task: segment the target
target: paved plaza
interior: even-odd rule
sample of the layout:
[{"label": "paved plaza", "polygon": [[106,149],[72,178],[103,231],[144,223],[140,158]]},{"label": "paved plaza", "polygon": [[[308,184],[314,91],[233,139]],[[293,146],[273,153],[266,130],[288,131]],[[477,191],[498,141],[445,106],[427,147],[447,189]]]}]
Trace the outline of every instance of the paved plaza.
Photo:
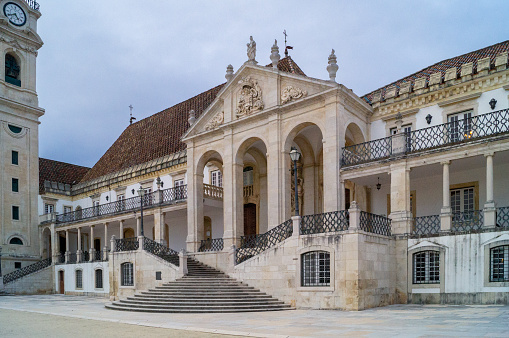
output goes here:
[{"label": "paved plaza", "polygon": [[75,296],[45,295],[43,296],[8,296],[0,297],[0,325],[3,337],[24,337],[28,336],[41,337],[90,337],[95,336],[126,337],[130,336],[147,337],[213,337],[225,335],[271,337],[307,336],[320,337],[358,336],[369,337],[425,337],[448,336],[475,337],[509,337],[509,306],[485,305],[468,306],[416,305],[396,305],[357,312],[352,312],[325,310],[300,310],[276,312],[249,313],[201,314],[158,314],[115,311],[104,309],[105,299]]}]

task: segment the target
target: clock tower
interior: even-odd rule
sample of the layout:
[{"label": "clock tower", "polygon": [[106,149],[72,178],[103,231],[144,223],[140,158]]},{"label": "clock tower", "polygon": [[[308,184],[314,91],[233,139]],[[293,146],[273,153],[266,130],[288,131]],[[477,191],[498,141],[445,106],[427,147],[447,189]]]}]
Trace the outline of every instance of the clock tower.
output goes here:
[{"label": "clock tower", "polygon": [[43,43],[37,32],[37,21],[40,17],[39,4],[32,0],[0,0],[0,58],[2,65],[0,69],[0,245],[2,249],[2,273],[7,273],[41,259],[39,239],[37,202],[39,191],[38,120],[45,112],[39,107],[36,89],[36,62],[37,54]]}]

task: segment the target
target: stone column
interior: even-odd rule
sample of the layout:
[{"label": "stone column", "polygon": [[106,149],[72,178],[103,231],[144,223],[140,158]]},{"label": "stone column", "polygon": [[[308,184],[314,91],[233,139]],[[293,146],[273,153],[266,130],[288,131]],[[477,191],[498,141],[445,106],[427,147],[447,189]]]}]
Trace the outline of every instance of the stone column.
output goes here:
[{"label": "stone column", "polygon": [[1,259],[2,251],[2,247],[0,247],[0,290],[3,290],[4,288],[2,273],[2,264]]},{"label": "stone column", "polygon": [[391,218],[392,234],[403,234],[411,232],[412,215],[410,211],[410,169],[408,169],[405,162],[392,164],[390,173],[391,177],[391,208],[389,217]]},{"label": "stone column", "polygon": [[345,188],[345,184],[344,180],[340,180],[340,210],[344,210],[346,209],[346,205]]},{"label": "stone column", "polygon": [[51,239],[50,237],[51,245],[51,253],[49,253],[50,257],[52,257],[53,263],[54,264],[58,261],[59,247],[59,235],[57,231],[55,229],[55,225],[54,223],[50,225]]},{"label": "stone column", "polygon": [[352,201],[350,205],[349,214],[349,230],[358,231],[360,228],[360,211],[361,211],[356,201]]},{"label": "stone column", "polygon": [[168,245],[165,243],[164,236],[164,222],[165,214],[166,213],[162,212],[159,208],[155,210],[154,217],[154,233],[155,237],[154,240],[159,243],[164,245]]},{"label": "stone column", "polygon": [[493,161],[494,153],[485,153],[486,161],[486,200],[483,211],[484,215],[484,227],[491,228],[496,227],[497,223],[496,216],[496,204],[494,200],[494,186]]},{"label": "stone column", "polygon": [[81,238],[81,227],[78,227],[77,230],[78,230],[77,243],[77,261],[78,263],[82,262],[82,257]]},{"label": "stone column", "polygon": [[141,236],[141,216],[137,216],[136,219],[137,226],[136,227],[136,235],[137,237]]},{"label": "stone column", "polygon": [[[280,164],[284,159],[284,153],[281,152],[280,129],[280,123],[279,114],[271,114],[269,117],[268,133],[272,136],[267,140],[269,144],[266,145],[267,149],[267,204],[268,230],[272,229],[284,221],[283,217],[284,213],[281,209],[283,205],[282,203],[283,189],[284,185],[280,181]],[[240,185],[244,185],[242,181]],[[243,195],[241,197],[243,200]]]},{"label": "stone column", "polygon": [[107,246],[108,238],[108,229],[109,223],[107,222],[105,223],[104,224],[104,242],[103,253],[102,260],[106,260],[106,259],[108,252],[108,244]]},{"label": "stone column", "polygon": [[450,161],[445,161],[441,163],[443,167],[443,205],[441,209],[441,231],[450,231],[452,226],[452,210],[450,204],[450,182],[449,175]]},{"label": "stone column", "polygon": [[124,224],[125,220],[120,220],[119,224],[120,228],[120,230],[119,239],[123,239],[124,237]]},{"label": "stone column", "polygon": [[324,133],[322,142],[323,144],[323,182],[325,182],[323,192],[323,197],[324,205],[323,212],[328,212],[340,210],[340,182],[339,178],[340,160],[340,148],[339,143],[337,140],[338,137],[344,137],[343,133],[339,133],[339,122],[337,102],[337,97],[332,95],[326,98],[325,109]]},{"label": "stone column", "polygon": [[203,170],[201,173],[197,171],[199,156],[195,156],[195,151],[194,147],[188,145],[187,150],[187,226],[188,224],[187,231],[186,246],[188,251],[193,252],[198,251],[200,239],[198,234],[199,232],[203,233]]},{"label": "stone column", "polygon": [[90,244],[89,257],[89,261],[92,262],[93,262],[95,257],[94,256],[95,251],[94,244],[94,230],[95,226],[93,225],[91,225],[90,228]]},{"label": "stone column", "polygon": [[65,230],[66,240],[66,246],[65,259],[65,263],[69,263],[68,262],[70,251],[69,233],[69,230]]}]

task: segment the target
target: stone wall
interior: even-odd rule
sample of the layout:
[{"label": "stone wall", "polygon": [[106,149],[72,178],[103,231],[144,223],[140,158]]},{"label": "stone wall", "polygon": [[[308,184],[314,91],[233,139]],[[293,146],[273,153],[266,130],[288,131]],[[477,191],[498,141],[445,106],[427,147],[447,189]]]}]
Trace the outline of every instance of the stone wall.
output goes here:
[{"label": "stone wall", "polygon": [[50,266],[43,269],[23,277],[12,282],[4,285],[4,289],[7,293],[24,295],[35,294],[50,294],[54,292],[52,275],[53,277],[53,266]]},{"label": "stone wall", "polygon": [[[177,267],[162,259],[143,250],[136,251],[120,252],[109,253],[109,263],[110,299],[115,300],[132,296],[138,291],[146,290],[173,281],[178,277],[179,271]],[[125,262],[129,262],[133,263],[134,269],[134,286],[121,286],[121,274],[120,265]],[[156,280],[156,273],[161,271],[161,280]]]}]

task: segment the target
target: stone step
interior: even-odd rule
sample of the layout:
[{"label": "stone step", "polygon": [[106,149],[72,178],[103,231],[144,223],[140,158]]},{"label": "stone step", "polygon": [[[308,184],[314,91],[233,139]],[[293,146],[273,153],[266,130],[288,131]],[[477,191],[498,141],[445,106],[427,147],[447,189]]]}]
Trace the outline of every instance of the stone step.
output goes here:
[{"label": "stone step", "polygon": [[181,301],[155,300],[139,300],[125,299],[118,302],[125,304],[157,305],[178,306],[218,306],[251,305],[255,305],[259,306],[264,305],[272,305],[276,304],[283,305],[285,303],[276,299],[268,300],[256,300],[251,299],[237,300],[222,300],[210,301],[206,299],[201,301],[197,300]]},{"label": "stone step", "polygon": [[189,296],[196,295],[200,296],[205,295],[220,295],[237,296],[241,295],[246,296],[256,295],[261,294],[255,291],[250,292],[246,291],[218,291],[210,292],[202,291],[198,292],[192,291],[178,291],[180,292],[174,291],[143,291],[142,294],[145,295],[162,295],[171,296],[176,295],[180,296],[187,295]]},{"label": "stone step", "polygon": [[[213,309],[227,310],[255,309],[274,308],[292,308],[288,305],[273,304],[250,304],[244,305],[240,304],[230,305],[225,306],[221,305],[213,305],[209,304],[205,305],[195,305],[197,306],[189,305],[163,305],[141,304],[136,304],[136,308],[154,309],[158,309],[177,310],[177,309],[184,310],[215,310]],[[113,305],[120,307],[128,307],[132,304],[119,302],[114,302]]]},{"label": "stone step", "polygon": [[288,307],[268,307],[257,309],[208,309],[210,308],[202,309],[191,309],[193,310],[185,309],[156,309],[133,307],[126,307],[118,306],[114,304],[106,304],[105,307],[109,309],[124,311],[146,312],[155,313],[224,313],[247,312],[253,312],[274,311],[293,310],[296,308]]},{"label": "stone step", "polygon": [[203,286],[197,285],[188,285],[184,286],[158,286],[151,290],[163,291],[161,290],[187,290],[192,291],[196,290],[198,291],[202,290],[204,291],[227,290],[254,290],[255,288],[253,287],[245,286],[217,285]]},{"label": "stone step", "polygon": [[[221,295],[205,295],[201,296],[185,295],[186,296],[178,295],[169,296],[165,295],[143,295],[137,294],[126,299],[135,299],[158,300],[174,300],[185,301],[196,300],[207,299],[211,301],[231,299],[236,299],[245,300],[247,296],[241,295],[233,295],[229,296]],[[267,295],[258,295],[250,295],[248,299],[257,300],[265,300],[276,299],[271,296]]]}]

